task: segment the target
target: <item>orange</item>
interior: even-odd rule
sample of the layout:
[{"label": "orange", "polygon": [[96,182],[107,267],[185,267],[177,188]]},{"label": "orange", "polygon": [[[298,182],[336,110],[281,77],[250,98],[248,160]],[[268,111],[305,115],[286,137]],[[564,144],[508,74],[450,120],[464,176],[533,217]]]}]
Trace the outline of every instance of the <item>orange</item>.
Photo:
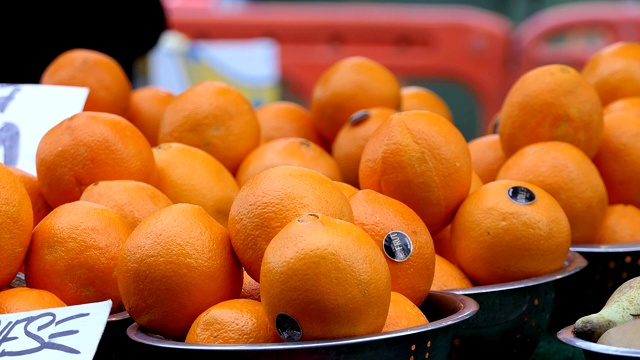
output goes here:
[{"label": "orange", "polygon": [[270,323],[262,303],[248,299],[232,299],[217,303],[206,310],[198,316],[191,326],[185,340],[186,343],[203,344],[252,344],[275,343],[281,341],[274,325]]},{"label": "orange", "polygon": [[17,176],[24,186],[30,198],[33,214],[33,224],[34,226],[52,210],[50,205],[46,201],[43,195],[36,175],[34,175],[14,166],[7,167]]},{"label": "orange", "polygon": [[91,111],[106,112],[122,116],[126,114],[129,104],[129,99],[132,88],[131,83],[126,73],[118,61],[106,54],[98,51],[81,48],[74,48],[60,54],[50,62],[41,75],[40,84],[87,87],[89,91],[84,108],[85,111]]},{"label": "orange", "polygon": [[479,176],[483,183],[486,183],[495,180],[498,172],[500,168],[505,161],[506,157],[503,151],[501,142],[498,134],[488,134],[480,136],[468,141],[469,150],[471,155],[472,167],[475,173]]},{"label": "orange", "polygon": [[246,272],[256,281],[260,282],[260,268],[264,251],[271,240],[287,223],[308,212],[316,212],[347,221],[353,221],[353,213],[349,201],[340,188],[328,177],[314,170],[302,167],[289,165],[282,165],[264,170],[248,180],[241,188],[231,206],[229,214],[228,227],[233,247]]},{"label": "orange", "polygon": [[483,185],[484,183],[480,177],[476,172],[472,170],[471,174],[471,178],[470,193],[474,191]]},{"label": "orange", "polygon": [[372,133],[391,115],[397,112],[395,109],[386,107],[375,107],[368,109],[360,110],[354,113],[345,124],[341,127],[334,140],[332,146],[332,155],[337,163],[343,176],[343,181],[356,187],[360,187],[359,178],[359,165],[363,149]]},{"label": "orange", "polygon": [[37,289],[25,287],[17,287],[1,291],[0,292],[0,314],[6,314],[30,311],[39,310],[62,307],[67,305],[58,297],[54,294],[46,290]]},{"label": "orange", "polygon": [[619,41],[603,47],[588,58],[581,70],[582,75],[594,86],[605,106],[614,101],[624,97],[635,96],[640,96],[640,43],[629,41]]},{"label": "orange", "polygon": [[611,102],[603,107],[603,111],[606,117],[608,113],[620,111],[636,111],[636,112],[640,111],[640,95],[638,96],[632,96],[620,98]]},{"label": "orange", "polygon": [[434,276],[431,291],[442,291],[446,290],[468,288],[473,286],[472,282],[460,268],[446,258],[437,254],[436,255]]},{"label": "orange", "polygon": [[30,244],[31,234],[33,227],[33,212],[30,197],[18,176],[13,173],[6,165],[0,163],[0,208],[0,249],[0,289],[6,288],[14,279],[20,270],[22,266]]},{"label": "orange", "polygon": [[133,231],[125,244],[118,260],[116,269],[117,281],[125,308],[133,320],[153,333],[172,339],[183,340],[196,318],[208,308],[222,301],[238,298],[242,289],[243,273],[231,246],[227,230],[215,220],[199,205],[181,203],[171,205],[162,209],[143,220]]},{"label": "orange", "polygon": [[392,291],[389,309],[385,324],[381,332],[387,332],[406,329],[409,328],[428,324],[429,322],[427,318],[417,305],[400,293]]},{"label": "orange", "polygon": [[484,185],[469,195],[460,206],[451,224],[451,240],[458,266],[476,285],[490,285],[545,275],[561,269],[568,255],[571,242],[571,227],[568,219],[559,203],[548,192],[533,184],[521,181],[509,180],[496,180]]},{"label": "orange", "polygon": [[115,313],[124,310],[118,288],[115,272],[116,262],[123,245],[131,232],[131,228],[123,217],[114,211],[100,204],[79,200],[61,205],[54,209],[34,228],[30,246],[25,262],[26,286],[50,291],[56,295],[67,305],[75,305],[108,300],[112,301],[111,313]]},{"label": "orange", "polygon": [[54,208],[62,204],[78,200],[86,187],[97,181],[104,180],[127,179],[151,183],[155,182],[156,168],[151,147],[142,133],[131,123],[121,116],[103,112],[84,111],[63,120],[46,132],[39,142],[36,153],[36,171],[42,193],[48,203]]},{"label": "orange", "polygon": [[237,183],[240,187],[246,183],[248,179],[265,169],[281,165],[293,165],[300,166],[312,169],[321,173],[333,180],[339,181],[343,181],[341,171],[335,159],[323,148],[319,145],[309,140],[298,137],[284,137],[272,140],[262,144],[249,153],[244,159],[240,165],[235,175]]},{"label": "orange", "polygon": [[228,169],[212,155],[198,148],[180,143],[163,143],[153,148],[153,155],[157,164],[158,178],[156,187],[175,203],[188,203],[202,206],[216,221],[226,227],[231,205],[239,189],[235,179]]},{"label": "orange", "polygon": [[358,188],[344,182],[340,181],[334,181],[334,182],[343,192],[347,198],[354,194],[359,190]]},{"label": "orange", "polygon": [[313,87],[310,100],[310,110],[314,116],[316,127],[325,140],[332,144],[341,127],[347,122],[353,113],[359,110],[380,106],[399,109],[401,101],[400,84],[398,79],[392,71],[376,60],[362,56],[349,56],[340,59],[332,64],[320,74]]},{"label": "orange", "polygon": [[592,158],[599,144],[603,126],[601,101],[596,90],[581,73],[568,65],[550,64],[537,67],[528,71],[518,78],[505,96],[500,112],[499,134],[504,153],[508,157],[523,146],[540,141],[563,141],[575,145]]},{"label": "orange", "polygon": [[260,143],[264,143],[274,139],[285,137],[298,137],[306,139],[319,145],[329,152],[329,147],[327,143],[321,136],[316,127],[312,112],[306,107],[293,101],[280,100],[266,103],[256,108],[255,113],[260,125]]},{"label": "orange", "polygon": [[594,243],[599,229],[604,219],[608,202],[607,188],[598,170],[589,157],[577,147],[568,143],[559,141],[548,141],[531,144],[522,148],[507,159],[497,175],[497,179],[503,179],[524,181],[537,185],[553,196],[562,207],[571,225],[571,232],[572,244],[583,244]]},{"label": "orange", "polygon": [[241,293],[239,298],[244,299],[250,299],[260,301],[260,284],[249,276],[244,270],[243,272],[243,285]]},{"label": "orange", "polygon": [[234,174],[245,156],[252,150],[259,145],[260,137],[260,126],[251,103],[240,91],[224,82],[206,80],[193,85],[174,98],[166,107],[158,132],[158,144],[170,142],[178,142],[202,149],[220,161]]},{"label": "orange", "polygon": [[81,195],[80,200],[85,200],[103,205],[118,213],[124,217],[132,230],[145,218],[155,212],[173,203],[166,195],[152,185],[143,182],[132,180],[104,180],[92,184],[85,189]]},{"label": "orange", "polygon": [[453,122],[454,120],[450,108],[443,98],[431,89],[422,86],[414,85],[401,86],[401,104],[400,109],[401,111],[414,110],[427,110],[432,111],[444,117]]},{"label": "orange", "polygon": [[385,258],[391,275],[392,290],[405,296],[416,305],[420,306],[429,293],[434,273],[435,251],[432,238],[426,226],[419,216],[406,204],[373,190],[363,189],[352,195],[349,199],[354,215],[354,223],[364,230],[371,236]]},{"label": "orange", "polygon": [[144,134],[151,146],[156,146],[158,143],[158,133],[161,121],[165,110],[169,103],[175,96],[172,92],[160,87],[151,85],[146,85],[133,89],[131,92],[128,110],[124,117],[131,122]]},{"label": "orange", "polygon": [[368,234],[355,224],[318,213],[309,213],[292,220],[273,238],[265,250],[260,273],[261,297],[269,319],[283,339],[288,341],[334,339],[379,333],[383,328],[388,313],[391,294],[391,276],[384,256]]},{"label": "orange", "polygon": [[623,203],[640,207],[640,141],[640,114],[633,112],[610,113],[605,116],[603,136],[597,153],[593,160],[601,175],[606,187],[610,204]]},{"label": "orange", "polygon": [[370,137],[362,153],[359,174],[361,189],[369,188],[403,202],[413,209],[422,219],[431,233],[436,234],[449,224],[457,208],[470,191],[472,166],[470,152],[465,138],[452,122],[433,112],[421,110],[399,112],[392,115]]},{"label": "orange", "polygon": [[596,244],[614,244],[625,243],[640,242],[640,208],[633,205],[619,204],[614,204],[608,206],[605,218],[596,240]]}]

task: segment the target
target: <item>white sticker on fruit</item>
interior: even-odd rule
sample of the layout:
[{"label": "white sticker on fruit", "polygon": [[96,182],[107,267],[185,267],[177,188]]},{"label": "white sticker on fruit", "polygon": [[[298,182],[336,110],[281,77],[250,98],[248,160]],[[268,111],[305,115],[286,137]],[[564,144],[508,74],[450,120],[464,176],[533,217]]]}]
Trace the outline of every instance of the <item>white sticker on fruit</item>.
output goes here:
[{"label": "white sticker on fruit", "polygon": [[0,84],[0,162],[8,166],[15,166],[36,176],[35,156],[39,142],[46,132],[61,121],[83,110],[88,95],[89,89],[85,87],[80,87],[26,84]]},{"label": "white sticker on fruit", "polygon": [[99,342],[103,334],[112,305],[111,300],[101,302],[17,313],[0,315],[0,358],[27,360],[56,359],[93,359]]}]

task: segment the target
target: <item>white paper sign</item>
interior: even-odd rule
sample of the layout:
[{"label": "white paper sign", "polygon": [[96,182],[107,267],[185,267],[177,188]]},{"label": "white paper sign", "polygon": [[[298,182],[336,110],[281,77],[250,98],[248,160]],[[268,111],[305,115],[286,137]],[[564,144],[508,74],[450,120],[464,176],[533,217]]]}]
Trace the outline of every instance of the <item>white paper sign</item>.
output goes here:
[{"label": "white paper sign", "polygon": [[93,359],[99,342],[103,334],[112,304],[111,300],[101,302],[10,314],[0,315],[0,358],[21,360],[66,359],[88,360]]},{"label": "white paper sign", "polygon": [[89,89],[84,87],[59,86],[28,84],[0,84],[0,162],[9,166],[15,166],[36,176],[35,156],[39,142],[46,132],[61,121],[83,110],[88,95]]}]

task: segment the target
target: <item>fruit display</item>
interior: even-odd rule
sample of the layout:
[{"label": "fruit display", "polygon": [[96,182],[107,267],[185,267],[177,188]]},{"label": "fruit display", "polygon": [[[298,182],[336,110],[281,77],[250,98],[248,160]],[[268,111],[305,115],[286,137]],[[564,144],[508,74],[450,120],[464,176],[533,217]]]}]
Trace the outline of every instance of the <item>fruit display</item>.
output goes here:
[{"label": "fruit display", "polygon": [[[151,86],[135,89],[123,79],[118,63],[107,55],[79,48],[59,55],[44,72],[41,84],[87,86],[90,91],[84,110],[54,125],[40,141],[35,159],[37,174],[25,174],[0,163],[0,290],[0,308],[7,312],[25,311],[14,303],[26,301],[34,309],[112,300],[111,315],[126,312],[133,324],[129,331],[183,346],[220,345],[271,346],[297,352],[296,346],[358,339],[383,343],[405,335],[422,351],[426,345],[416,335],[455,324],[482,314],[485,328],[495,327],[495,336],[508,343],[525,334],[518,329],[501,332],[513,318],[533,332],[526,345],[534,349],[553,309],[554,281],[579,271],[587,263],[571,246],[639,242],[640,206],[640,109],[629,91],[618,91],[602,76],[609,68],[624,83],[623,60],[632,61],[640,45],[621,42],[600,50],[582,70],[559,64],[542,65],[520,76],[506,95],[492,132],[466,140],[446,103],[427,87],[404,86],[399,77],[378,61],[362,56],[347,56],[326,69],[317,80],[308,105],[283,100],[253,108],[244,93],[220,80],[205,80],[176,95]],[[640,278],[631,279],[616,291],[602,311],[576,321],[576,337],[621,345],[630,339],[616,335],[618,326],[632,327],[640,311]],[[473,300],[474,291],[532,312],[507,318],[509,311]],[[8,286],[19,273],[25,278],[23,291]],[[446,351],[434,352],[436,347],[419,356],[445,358]],[[450,331],[437,346],[455,347]]]}]

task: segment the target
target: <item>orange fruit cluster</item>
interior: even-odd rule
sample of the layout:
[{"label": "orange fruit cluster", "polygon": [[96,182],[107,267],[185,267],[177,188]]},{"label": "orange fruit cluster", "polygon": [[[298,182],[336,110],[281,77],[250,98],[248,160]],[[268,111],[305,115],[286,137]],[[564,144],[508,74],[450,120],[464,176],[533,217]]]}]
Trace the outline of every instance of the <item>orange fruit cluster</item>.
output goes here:
[{"label": "orange fruit cluster", "polygon": [[[562,268],[572,244],[639,241],[640,202],[640,93],[633,92],[640,77],[632,64],[640,55],[639,44],[619,43],[601,50],[580,70],[556,63],[535,68],[515,81],[487,134],[465,140],[445,100],[428,88],[404,84],[380,62],[361,56],[345,57],[328,68],[317,79],[308,106],[281,100],[254,109],[241,91],[221,81],[203,81],[176,95],[155,87],[131,88],[114,59],[94,51],[75,49],[57,57],[42,76],[42,84],[87,86],[91,91],[84,110],[54,126],[39,142],[35,175],[0,164],[0,222],[0,311],[11,312],[112,300],[112,312],[126,311],[135,322],[159,336],[189,343],[247,344],[334,339],[393,331],[430,323],[420,308],[431,291],[497,284],[551,273]],[[17,291],[9,285],[19,272],[24,272],[26,290]]]}]

